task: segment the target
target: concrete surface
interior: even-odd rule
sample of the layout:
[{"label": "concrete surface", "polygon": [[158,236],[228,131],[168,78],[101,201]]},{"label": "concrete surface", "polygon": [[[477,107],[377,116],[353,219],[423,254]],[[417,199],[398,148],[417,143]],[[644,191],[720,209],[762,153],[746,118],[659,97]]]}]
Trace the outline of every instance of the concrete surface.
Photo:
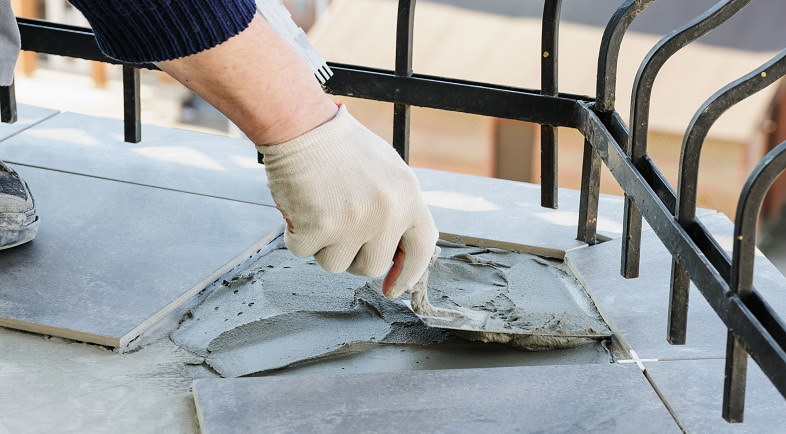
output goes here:
[{"label": "concrete surface", "polygon": [[121,355],[99,346],[0,328],[0,433],[162,433],[196,433],[197,429],[190,389],[192,379],[183,372],[188,363],[199,363],[200,359],[174,345],[167,339],[162,339],[136,352]]}]

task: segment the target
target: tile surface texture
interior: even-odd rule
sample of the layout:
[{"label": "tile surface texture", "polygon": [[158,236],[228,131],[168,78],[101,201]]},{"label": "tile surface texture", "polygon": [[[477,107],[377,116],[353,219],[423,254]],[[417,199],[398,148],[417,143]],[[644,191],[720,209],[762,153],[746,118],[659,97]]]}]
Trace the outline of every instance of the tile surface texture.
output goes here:
[{"label": "tile surface texture", "polygon": [[[426,201],[429,205],[437,226],[445,239],[451,239],[450,235],[456,236],[468,244],[479,244],[512,249],[561,259],[566,252],[586,245],[576,240],[579,202],[579,191],[559,189],[559,209],[540,208],[540,185],[425,169],[415,169]],[[602,195],[599,203],[598,232],[601,237],[618,238],[622,233],[622,219],[624,203],[622,197]],[[696,215],[709,215],[716,211],[699,209]],[[649,227],[644,221],[644,229],[648,231]]]},{"label": "tile surface texture", "polygon": [[744,422],[740,424],[729,424],[722,419],[721,412],[724,376],[724,361],[717,359],[644,362],[646,369],[665,398],[689,432],[702,433],[723,433],[728,432],[751,433],[783,433],[786,426],[786,402],[754,362],[749,360]]},{"label": "tile surface texture", "polygon": [[27,130],[0,143],[0,159],[11,162],[153,186],[267,205],[274,204],[267,188],[263,167],[257,163],[257,153],[250,141],[184,130],[144,124],[142,131],[143,140],[139,143],[126,143],[123,138],[123,123],[119,120],[95,117],[72,113],[61,113]]},{"label": "tile surface texture", "polygon": [[122,346],[161,316],[192,297],[251,253],[246,251],[254,246],[267,244],[280,229],[280,214],[272,208],[27,167],[15,166],[17,170],[26,178],[36,198],[41,227],[37,237],[32,243],[0,252],[0,325],[112,346]]},{"label": "tile surface texture", "polygon": [[195,401],[202,433],[285,432],[561,432],[679,432],[677,426],[640,371],[633,366],[606,364],[579,366],[556,366],[428,371],[337,376],[269,377],[197,380],[194,385]]},{"label": "tile surface texture", "polygon": [[[455,174],[426,169],[416,169],[422,191],[441,233],[457,236],[468,244],[481,244],[521,250],[546,256],[561,258],[565,252],[585,245],[575,239],[579,198],[578,191],[560,189],[560,208],[556,210],[540,208],[540,186],[531,184],[460,174]],[[621,235],[622,228],[619,223],[623,208],[622,197],[604,196],[600,204],[598,231],[610,238]]]},{"label": "tile surface texture", "polygon": [[[20,106],[19,123],[0,125],[0,158],[23,164],[15,167],[30,181],[43,223],[35,242],[0,254],[0,324],[114,346],[134,338],[141,327],[192,296],[255,245],[261,245],[280,229],[280,216],[273,206],[254,148],[246,141],[145,125],[142,144],[124,143],[120,121]],[[677,426],[639,370],[633,364],[607,364],[603,348],[514,354],[509,348],[458,341],[428,349],[422,345],[383,345],[357,349],[350,346],[341,356],[276,372],[277,377],[198,380],[193,389],[204,432],[317,431],[527,431],[678,432]],[[579,192],[562,190],[559,210],[540,209],[538,185],[420,169],[415,169],[440,231],[488,245],[517,248],[559,258],[568,250],[568,261],[582,277],[625,345],[643,358],[678,361],[643,362],[656,384],[687,429],[696,432],[777,432],[784,424],[784,400],[751,361],[746,424],[728,425],[720,419],[722,360],[680,360],[724,356],[725,329],[695,288],[692,293],[688,345],[677,348],[664,343],[670,257],[646,224],[641,278],[627,281],[618,276],[622,198],[601,196],[599,233],[612,240],[589,248],[575,240]],[[195,414],[189,392],[190,375],[213,378],[202,360],[162,339],[133,353],[122,355],[92,346],[0,328],[0,385],[0,432],[25,430],[99,432],[124,428],[135,431],[193,432]],[[756,286],[779,312],[786,312],[785,280],[764,257],[757,257]],[[731,245],[731,223],[722,215],[701,209],[699,213],[727,248]]]},{"label": "tile surface texture", "polygon": [[[249,141],[149,125],[143,126],[143,142],[136,144],[124,143],[122,121],[70,113],[61,113],[11,138],[0,143],[0,158],[11,162],[242,201],[273,206],[263,167],[256,163],[256,152]],[[559,258],[567,251],[585,245],[575,240],[579,198],[577,190],[560,190],[560,208],[556,210],[540,208],[540,189],[538,185],[416,168],[415,171],[438,228],[444,234],[457,235],[467,242],[512,248]],[[622,198],[604,195],[601,200],[598,223],[599,234],[609,238],[621,236]],[[699,214],[711,212],[700,209]]]},{"label": "tile surface texture", "polygon": [[[24,105],[17,105],[17,121],[13,123],[0,123],[0,140],[4,140],[49,118],[56,115],[58,111],[53,109]],[[0,159],[4,158],[0,155]]]},{"label": "tile surface texture", "polygon": [[[635,279],[624,279],[619,274],[619,264],[621,240],[614,240],[572,252],[567,255],[567,263],[584,282],[601,312],[617,334],[619,339],[642,358],[665,359],[706,357],[725,358],[726,328],[703,296],[694,286],[691,290],[686,345],[669,345],[666,341],[666,332],[669,292],[671,257],[653,231],[647,231],[643,233],[640,277]],[[786,278],[759,252],[755,259],[754,285],[778,313],[786,314]],[[731,249],[733,225],[725,215],[719,213],[703,217],[702,222],[716,237],[725,249]]]}]

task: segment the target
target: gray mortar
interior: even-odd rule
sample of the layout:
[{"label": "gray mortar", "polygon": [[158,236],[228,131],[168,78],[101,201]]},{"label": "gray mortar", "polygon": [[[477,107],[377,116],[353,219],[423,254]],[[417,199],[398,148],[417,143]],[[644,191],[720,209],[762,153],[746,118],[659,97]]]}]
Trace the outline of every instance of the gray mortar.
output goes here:
[{"label": "gray mortar", "polygon": [[[264,374],[318,365],[331,366],[338,360],[373,360],[376,354],[386,354],[386,364],[394,365],[417,359],[426,362],[430,357],[412,356],[412,351],[430,355],[437,360],[451,360],[450,353],[471,354],[479,346],[470,363],[489,363],[490,359],[479,354],[494,351],[508,364],[532,364],[531,360],[564,359],[578,363],[597,363],[609,360],[599,344],[569,353],[534,357],[515,349],[505,349],[469,343],[442,329],[425,327],[401,300],[390,300],[382,296],[379,282],[348,274],[330,275],[312,261],[296,258],[284,249],[278,249],[257,260],[248,271],[228,280],[190,313],[171,337],[175,343],[203,357],[206,365],[224,377]],[[544,270],[562,266],[534,256],[498,250],[444,244],[442,255],[433,268],[429,286],[434,304],[449,307],[459,306],[485,310],[519,328],[563,328],[582,329],[588,326],[573,316],[599,316],[586,295],[574,294],[565,282],[568,275],[559,270],[543,274]],[[519,346],[540,348],[549,344],[527,345],[510,341]],[[490,341],[494,339],[475,334],[469,338]],[[520,291],[521,280],[534,282]],[[400,358],[387,361],[388,354],[400,354]],[[562,343],[549,345],[554,348],[566,346]],[[400,352],[387,349],[401,347]],[[585,340],[573,344],[593,342]]]},{"label": "gray mortar", "polygon": [[420,315],[427,325],[451,329],[467,339],[511,345],[530,350],[568,348],[589,343],[596,339],[610,336],[611,332],[580,284],[561,262],[532,255],[495,249],[472,248],[441,242],[442,251],[438,260],[432,265],[428,286],[429,299],[435,308],[465,314],[458,317]]}]

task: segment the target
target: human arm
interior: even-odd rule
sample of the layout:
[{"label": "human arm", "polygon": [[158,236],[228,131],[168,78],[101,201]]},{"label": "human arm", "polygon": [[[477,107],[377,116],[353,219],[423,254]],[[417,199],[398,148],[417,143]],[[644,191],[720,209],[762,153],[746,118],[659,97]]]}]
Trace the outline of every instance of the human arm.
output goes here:
[{"label": "human arm", "polygon": [[[377,276],[391,270],[383,286],[386,295],[395,297],[412,288],[425,271],[434,249],[437,233],[413,173],[386,142],[366,129],[345,111],[339,111],[314,79],[308,66],[262,19],[249,12],[255,2],[238,0],[224,2],[183,0],[177,2],[116,0],[111,2],[72,0],[85,14],[93,27],[100,45],[110,56],[126,61],[140,62],[153,61],[162,69],[193,90],[231,119],[264,153],[270,188],[277,205],[290,223],[285,239],[290,251],[299,256],[314,256],[322,267],[332,272],[349,271],[365,275]],[[191,8],[214,7],[209,14],[201,12],[195,21]],[[169,25],[178,20],[186,20],[187,24]],[[207,20],[207,15],[226,19]],[[398,246],[395,265],[390,266]]]}]

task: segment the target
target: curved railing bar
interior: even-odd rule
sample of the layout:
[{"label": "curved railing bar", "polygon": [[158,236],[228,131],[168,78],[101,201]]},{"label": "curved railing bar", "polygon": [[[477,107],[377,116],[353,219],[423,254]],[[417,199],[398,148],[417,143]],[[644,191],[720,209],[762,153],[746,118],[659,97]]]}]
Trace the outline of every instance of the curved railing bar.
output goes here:
[{"label": "curved railing bar", "polygon": [[678,51],[722,24],[736,14],[741,9],[752,0],[724,0],[719,2],[703,14],[661,39],[658,43],[647,55],[639,69],[634,83],[631,107],[629,148],[628,153],[635,163],[646,151],[650,103],[653,84],[660,70],[667,60]]},{"label": "curved railing bar", "polygon": [[720,90],[707,100],[695,114],[690,123],[683,140],[680,159],[680,170],[678,178],[677,217],[681,224],[686,224],[693,220],[695,216],[699,162],[703,144],[710,129],[721,115],[734,105],[774,83],[786,74],[786,48],[764,64]]},{"label": "curved railing bar", "polygon": [[[661,68],[670,57],[682,48],[719,26],[737,13],[752,0],[722,0],[704,13],[661,39],[645,58],[638,71],[634,82],[629,125],[631,130],[627,150],[627,154],[635,165],[646,153],[646,149],[650,102],[653,84]],[[638,277],[642,220],[641,215],[626,194],[623,229],[621,273],[625,278]]]},{"label": "curved railing bar", "polygon": [[743,188],[739,199],[736,216],[734,235],[734,248],[732,258],[732,266],[730,280],[730,287],[739,295],[744,298],[752,289],[752,278],[758,214],[765,195],[771,185],[780,173],[786,170],[786,142],[783,142],[768,153],[756,167]]},{"label": "curved railing bar", "polygon": [[[755,168],[742,189],[737,208],[734,231],[734,243],[731,273],[729,284],[733,292],[744,301],[753,291],[753,274],[755,253],[756,233],[759,212],[765,195],[776,178],[782,173],[786,172],[786,140],[769,152]],[[726,365],[724,386],[723,417],[730,422],[743,422],[748,354],[741,343],[729,330],[727,340]]]},{"label": "curved railing bar", "polygon": [[606,26],[601,42],[597,76],[597,84],[595,110],[599,112],[613,111],[615,99],[617,66],[622,39],[633,20],[655,0],[627,0],[618,8]]},{"label": "curved railing bar", "polygon": [[[559,24],[562,0],[545,0],[542,19],[541,58],[541,94],[555,97],[558,93],[558,52]],[[554,209],[558,208],[558,149],[556,128],[552,125],[545,125],[540,126],[541,134],[541,206]]]},{"label": "curved railing bar", "polygon": [[[601,113],[612,113],[615,101],[617,66],[622,39],[633,20],[654,1],[652,0],[626,0],[616,11],[605,28],[600,47],[597,74],[596,99],[594,110]],[[577,240],[591,245],[596,243],[601,160],[590,143],[585,139],[582,162],[582,172],[579,214],[577,229]]]},{"label": "curved railing bar", "polygon": [[[412,66],[415,0],[399,0],[398,5],[396,35],[395,76],[411,77],[413,73]],[[394,103],[393,136],[392,144],[396,150],[407,163],[409,159],[409,142],[411,113],[410,106],[406,104]]]},{"label": "curved railing bar", "polygon": [[[734,105],[770,85],[786,74],[786,50],[783,50],[763,65],[721,89],[705,102],[693,117],[684,136],[681,152],[679,169],[677,205],[675,215],[682,226],[686,227],[694,221],[696,208],[699,164],[703,144],[710,129],[721,115]],[[672,263],[668,333],[668,341],[673,344],[684,344],[687,320],[689,285],[690,281],[686,272],[674,259]]]}]

